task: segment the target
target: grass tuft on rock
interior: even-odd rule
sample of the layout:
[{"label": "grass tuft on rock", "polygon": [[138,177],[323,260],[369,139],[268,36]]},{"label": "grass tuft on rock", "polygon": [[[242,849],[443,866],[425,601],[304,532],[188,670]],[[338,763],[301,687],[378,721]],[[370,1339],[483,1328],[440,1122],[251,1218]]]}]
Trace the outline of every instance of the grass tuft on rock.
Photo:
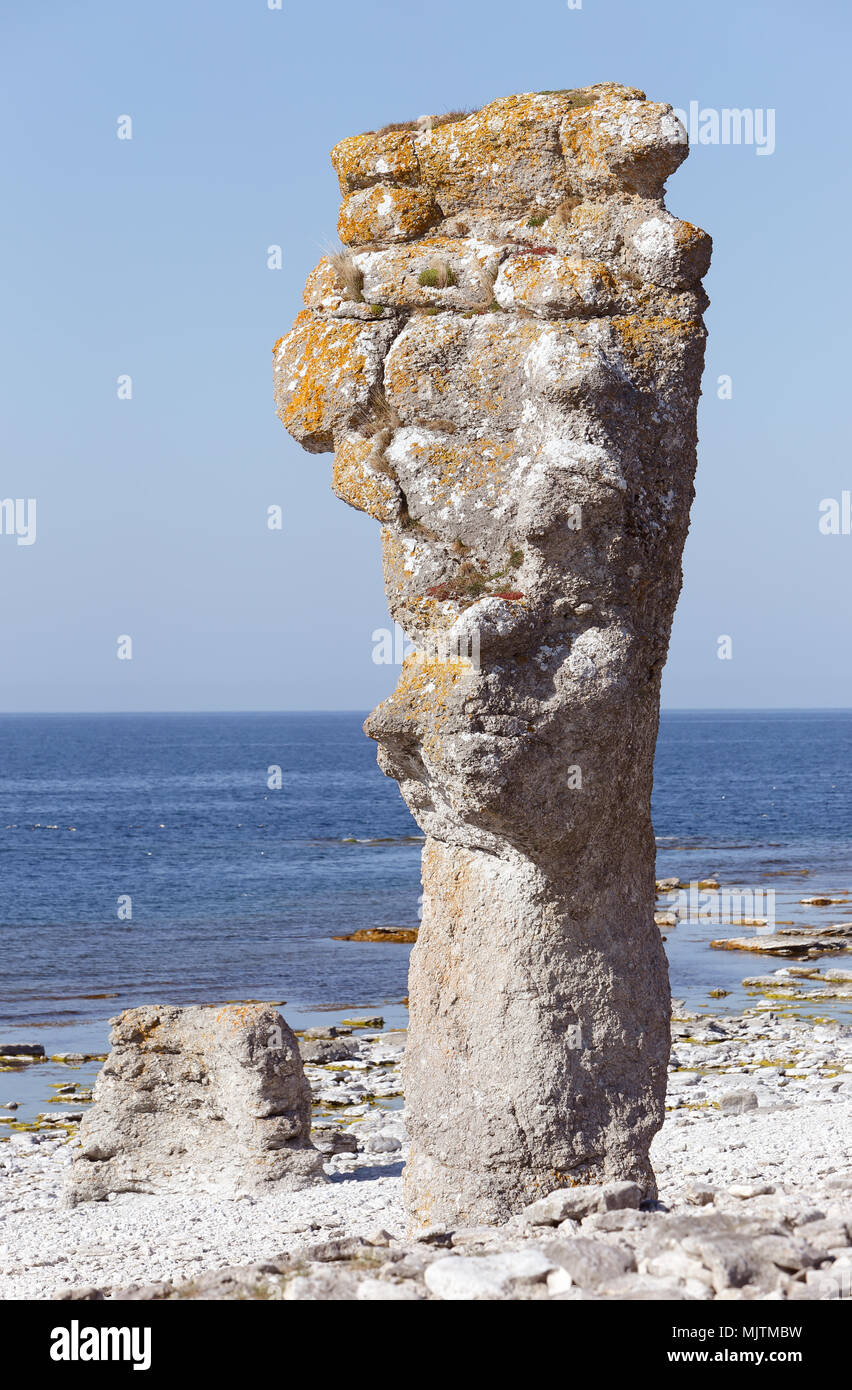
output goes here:
[{"label": "grass tuft on rock", "polygon": [[438,262],[422,270],[418,276],[418,282],[420,286],[443,289],[457,285],[457,280],[452,268],[447,262]]}]

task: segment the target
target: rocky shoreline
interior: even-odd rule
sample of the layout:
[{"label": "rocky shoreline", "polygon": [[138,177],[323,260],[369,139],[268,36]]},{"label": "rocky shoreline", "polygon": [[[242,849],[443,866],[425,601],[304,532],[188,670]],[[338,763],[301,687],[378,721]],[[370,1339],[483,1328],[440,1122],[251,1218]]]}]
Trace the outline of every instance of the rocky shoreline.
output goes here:
[{"label": "rocky shoreline", "polygon": [[688,1014],[675,1003],[665,1126],[651,1148],[661,1200],[647,1205],[632,1183],[563,1190],[501,1226],[427,1231],[415,1240],[406,1238],[400,1190],[407,1145],[399,1069],[405,1038],[403,1030],[376,1031],[380,1019],[353,1019],[351,1029],[310,1029],[298,1039],[314,1100],[312,1140],[324,1152],[329,1184],[304,1191],[224,1200],[199,1194],[123,1194],[71,1208],[63,1204],[63,1179],[75,1149],[74,1121],[63,1115],[61,1128],[15,1133],[0,1148],[0,1293],[4,1299],[56,1298],[513,1299],[833,1299],[852,1296],[852,1030],[832,1021],[817,1023],[780,1015],[764,1005],[730,1017]]}]

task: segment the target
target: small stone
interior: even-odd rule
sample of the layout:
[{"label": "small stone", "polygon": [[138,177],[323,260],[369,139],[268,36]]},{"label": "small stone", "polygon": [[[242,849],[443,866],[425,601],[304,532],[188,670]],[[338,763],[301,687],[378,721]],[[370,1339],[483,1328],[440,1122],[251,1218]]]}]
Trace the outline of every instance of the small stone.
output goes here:
[{"label": "small stone", "polygon": [[333,1129],[316,1131],[312,1136],[315,1147],[322,1153],[328,1155],[334,1155],[342,1153],[356,1153],[358,1149],[358,1141],[354,1134],[344,1131]]},{"label": "small stone", "polygon": [[700,1260],[692,1257],[680,1247],[676,1246],[647,1260],[647,1272],[653,1276],[683,1282],[694,1281],[712,1288],[712,1275]]},{"label": "small stone", "polygon": [[638,1209],[643,1196],[643,1191],[638,1183],[629,1181],[619,1181],[603,1184],[600,1203],[600,1211],[612,1211],[628,1209]]},{"label": "small stone", "polygon": [[754,1238],[753,1247],[755,1253],[781,1269],[792,1272],[797,1272],[803,1269],[811,1268],[820,1263],[822,1254],[805,1241],[790,1236],[774,1234],[768,1234]]},{"label": "small stone", "polygon": [[547,1276],[547,1286],[549,1294],[556,1295],[566,1292],[571,1289],[574,1285],[572,1277],[568,1270],[561,1267],[553,1271]]},{"label": "small stone", "polygon": [[545,1248],[547,1256],[561,1269],[569,1273],[574,1284],[585,1289],[596,1289],[637,1268],[633,1253],[618,1245],[607,1244],[580,1236],[571,1239],[548,1242]]},{"label": "small stone", "polygon": [[852,1190],[852,1171],[844,1173],[833,1174],[825,1179],[825,1187],[831,1190]]},{"label": "small stone", "polygon": [[609,1284],[605,1292],[605,1296],[622,1301],[680,1301],[687,1300],[694,1296],[689,1293],[680,1285],[673,1281],[646,1275],[623,1275]]},{"label": "small stone", "polygon": [[722,1096],[718,1102],[719,1109],[725,1114],[741,1114],[759,1107],[756,1091],[743,1089],[729,1091]]},{"label": "small stone", "polygon": [[431,1293],[443,1299],[452,1301],[494,1299],[503,1298],[524,1286],[543,1282],[549,1273],[557,1267],[554,1261],[535,1249],[493,1255],[475,1256],[450,1256],[436,1260],[425,1271],[425,1282]]},{"label": "small stone", "polygon": [[727,1191],[729,1196],[745,1200],[767,1195],[773,1194],[776,1189],[773,1185],[765,1184],[738,1184],[728,1187]]},{"label": "small stone", "polygon": [[366,1279],[359,1283],[357,1291],[357,1301],[406,1301],[423,1300],[427,1296],[425,1290],[413,1281],[408,1281],[396,1283],[380,1279]]},{"label": "small stone", "polygon": [[440,1248],[449,1248],[452,1243],[454,1233],[442,1226],[432,1225],[423,1228],[414,1234],[414,1240],[418,1243]]},{"label": "small stone", "polygon": [[372,1246],[377,1247],[388,1247],[394,1238],[389,1232],[382,1228],[379,1229],[366,1238],[368,1243]]},{"label": "small stone", "polygon": [[[605,1232],[644,1230],[652,1221],[652,1213],[643,1210],[622,1209],[618,1210],[593,1213],[582,1220],[582,1232]],[[562,1235],[571,1235],[576,1233],[576,1226],[573,1221],[567,1220],[558,1225],[558,1232]]]},{"label": "small stone", "polygon": [[491,1243],[495,1240],[499,1229],[492,1226],[477,1226],[475,1227],[460,1228],[452,1233],[452,1247],[457,1248],[470,1245],[481,1245]]},{"label": "small stone", "polygon": [[709,1184],[701,1182],[694,1182],[687,1185],[684,1191],[685,1200],[690,1204],[696,1206],[705,1206],[714,1202],[718,1189]]},{"label": "small stone", "polygon": [[777,1271],[754,1250],[752,1239],[746,1236],[718,1235],[706,1235],[700,1234],[683,1239],[682,1246],[686,1253],[699,1259],[710,1271],[717,1294],[728,1288],[739,1288],[750,1283],[755,1283],[771,1269],[771,1284],[777,1283]]},{"label": "small stone", "polygon": [[341,1036],[339,1037],[303,1038],[299,1040],[299,1049],[303,1062],[321,1065],[350,1059],[358,1056],[360,1048],[356,1039]]},{"label": "small stone", "polygon": [[379,1133],[368,1137],[364,1142],[363,1148],[365,1152],[374,1153],[387,1153],[398,1152],[402,1147],[402,1143],[397,1137],[384,1133]]},{"label": "small stone", "polygon": [[524,1208],[520,1214],[528,1225],[556,1225],[568,1219],[578,1221],[593,1212],[599,1210],[603,1188],[598,1184],[567,1188],[560,1188]]}]

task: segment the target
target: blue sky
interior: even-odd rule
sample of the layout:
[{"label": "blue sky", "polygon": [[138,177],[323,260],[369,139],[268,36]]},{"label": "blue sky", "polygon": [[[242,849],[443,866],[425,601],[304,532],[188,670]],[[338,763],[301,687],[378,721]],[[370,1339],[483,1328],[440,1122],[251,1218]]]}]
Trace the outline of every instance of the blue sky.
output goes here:
[{"label": "blue sky", "polygon": [[[72,710],[370,708],[394,686],[396,668],[373,664],[371,632],[386,624],[377,524],[345,507],[330,491],[331,455],[305,455],[276,421],[271,399],[271,347],[299,311],[304,278],[334,235],[339,196],[327,151],[343,136],[425,112],[480,105],[505,94],[617,80],[679,107],[774,109],[776,151],[761,157],[753,145],[697,145],[668,185],[668,207],[714,235],[696,500],[663,696],[667,707],[850,706],[848,601],[852,535],[821,533],[819,503],[852,489],[848,432],[848,6],[840,1],[695,4],[677,0],[511,3],[289,3],[270,10],[265,0],[80,0],[74,4],[7,0],[0,25],[7,71],[0,92],[6,196],[0,236],[6,284],[0,386],[3,426],[1,497],[37,498],[37,543],[0,536],[3,605],[0,710]],[[117,660],[116,637],[133,636],[133,661]],[[283,506],[283,531],[266,529],[266,508]],[[283,269],[267,269],[267,246],[283,246]],[[132,375],[133,400],[117,399],[117,377]],[[132,116],[133,140],[116,138],[119,116]],[[719,636],[732,637],[732,660],[717,659]],[[732,377],[732,399],[717,398],[717,378]]]}]

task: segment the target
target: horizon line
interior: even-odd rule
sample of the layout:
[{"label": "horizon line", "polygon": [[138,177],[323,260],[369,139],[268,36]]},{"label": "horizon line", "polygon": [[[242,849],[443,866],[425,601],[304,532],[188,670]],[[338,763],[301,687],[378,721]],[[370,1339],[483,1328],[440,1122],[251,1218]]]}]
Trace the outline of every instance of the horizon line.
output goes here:
[{"label": "horizon line", "polygon": [[[376,707],[316,708],[285,708],[243,709],[236,708],[206,709],[74,710],[0,710],[0,718],[41,717],[137,717],[142,716],[253,715],[307,714],[312,715],[335,714],[368,714]],[[701,706],[662,706],[659,714],[680,713],[729,714],[746,713],[852,713],[852,706],[756,706],[719,707]]]}]

